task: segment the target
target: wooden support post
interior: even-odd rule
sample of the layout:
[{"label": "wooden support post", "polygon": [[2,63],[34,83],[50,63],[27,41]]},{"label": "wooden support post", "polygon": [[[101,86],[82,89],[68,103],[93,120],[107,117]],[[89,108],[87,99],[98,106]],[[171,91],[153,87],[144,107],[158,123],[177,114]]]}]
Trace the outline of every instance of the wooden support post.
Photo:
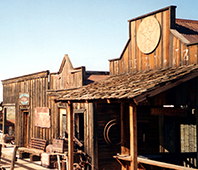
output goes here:
[{"label": "wooden support post", "polygon": [[71,170],[73,169],[73,107],[72,102],[68,102],[68,169]]},{"label": "wooden support post", "polygon": [[125,154],[125,150],[124,143],[125,139],[124,130],[124,104],[122,101],[120,107],[121,107],[120,110],[121,126],[121,155],[124,154]]},{"label": "wooden support post", "polygon": [[66,155],[65,154],[66,158],[66,170],[68,170],[68,156]]},{"label": "wooden support post", "polygon": [[60,159],[60,155],[57,154],[57,160],[58,166],[58,170],[61,170]]},{"label": "wooden support post", "polygon": [[14,170],[14,167],[16,159],[16,155],[17,149],[18,148],[15,144],[13,151],[11,162],[10,170]]},{"label": "wooden support post", "polygon": [[138,165],[137,160],[137,113],[135,104],[131,103],[129,105],[129,112],[130,128],[130,150],[131,162],[131,166],[130,164],[131,169],[129,170],[137,170],[137,163]]},{"label": "wooden support post", "polygon": [[8,109],[4,108],[3,113],[3,126],[2,131],[3,129],[3,134],[6,134],[6,114],[7,110]]}]

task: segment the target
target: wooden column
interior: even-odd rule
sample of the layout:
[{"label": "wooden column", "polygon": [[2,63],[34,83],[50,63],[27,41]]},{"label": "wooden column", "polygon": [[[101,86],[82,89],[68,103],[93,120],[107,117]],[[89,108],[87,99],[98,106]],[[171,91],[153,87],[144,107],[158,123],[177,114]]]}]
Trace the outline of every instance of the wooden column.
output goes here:
[{"label": "wooden column", "polygon": [[135,104],[131,103],[129,105],[129,112],[130,128],[130,151],[131,161],[131,165],[130,170],[137,170],[138,165],[137,160],[137,113]]},{"label": "wooden column", "polygon": [[68,115],[67,113],[68,117],[68,169],[71,170],[73,169],[73,107],[72,102],[69,101],[68,104]]},{"label": "wooden column", "polygon": [[124,104],[122,101],[120,106],[121,108],[120,107],[121,116],[120,114],[121,122],[121,154],[125,154],[125,148],[123,144],[124,144],[125,135],[124,134]]},{"label": "wooden column", "polygon": [[128,113],[128,109],[125,108],[128,107],[128,104],[125,104],[125,102],[121,102],[120,106],[120,110],[121,126],[121,155],[130,155],[129,142],[130,138],[129,137],[129,124],[128,119],[129,121],[128,117],[129,117]]},{"label": "wooden column", "polygon": [[3,129],[3,134],[6,134],[6,116],[7,108],[4,108],[3,113],[3,124],[2,131]]}]

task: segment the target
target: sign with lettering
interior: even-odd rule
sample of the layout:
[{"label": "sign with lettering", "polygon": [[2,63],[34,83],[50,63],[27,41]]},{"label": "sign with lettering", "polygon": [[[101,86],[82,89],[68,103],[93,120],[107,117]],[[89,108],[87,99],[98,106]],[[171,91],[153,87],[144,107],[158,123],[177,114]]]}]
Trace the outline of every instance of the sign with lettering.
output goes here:
[{"label": "sign with lettering", "polygon": [[151,115],[157,115],[172,116],[187,116],[187,111],[183,109],[179,108],[151,108]]},{"label": "sign with lettering", "polygon": [[29,93],[19,93],[19,105],[29,105]]},{"label": "sign with lettering", "polygon": [[50,121],[49,108],[47,107],[36,107],[35,110],[35,126],[45,128],[50,128]]}]

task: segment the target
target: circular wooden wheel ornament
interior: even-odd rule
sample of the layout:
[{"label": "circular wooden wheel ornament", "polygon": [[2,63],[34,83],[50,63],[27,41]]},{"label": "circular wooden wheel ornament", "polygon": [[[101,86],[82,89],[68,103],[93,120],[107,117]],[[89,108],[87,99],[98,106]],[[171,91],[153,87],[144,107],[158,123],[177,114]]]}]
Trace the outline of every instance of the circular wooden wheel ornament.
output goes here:
[{"label": "circular wooden wheel ornament", "polygon": [[137,33],[137,44],[140,51],[146,54],[148,54],[154,51],[158,44],[160,40],[161,31],[159,21],[158,23],[157,19],[152,16],[150,16],[144,19],[143,20],[139,26]]}]

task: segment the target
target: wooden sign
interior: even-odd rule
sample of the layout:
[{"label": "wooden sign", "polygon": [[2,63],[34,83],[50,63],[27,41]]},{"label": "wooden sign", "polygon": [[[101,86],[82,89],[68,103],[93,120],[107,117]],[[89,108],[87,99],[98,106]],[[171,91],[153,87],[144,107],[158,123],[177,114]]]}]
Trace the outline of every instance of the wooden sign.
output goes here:
[{"label": "wooden sign", "polygon": [[50,128],[50,123],[49,108],[47,107],[36,107],[35,110],[35,126],[45,128]]},{"label": "wooden sign", "polygon": [[187,111],[183,109],[179,108],[151,108],[151,115],[157,115],[172,116],[181,116],[179,117],[187,116]]},{"label": "wooden sign", "polygon": [[156,18],[152,17],[154,16],[151,16],[144,18],[140,25],[137,32],[137,44],[141,52],[148,54],[152,52],[157,46],[159,42],[161,33],[161,29],[159,23]]},{"label": "wooden sign", "polygon": [[29,93],[19,93],[19,105],[29,105]]}]

